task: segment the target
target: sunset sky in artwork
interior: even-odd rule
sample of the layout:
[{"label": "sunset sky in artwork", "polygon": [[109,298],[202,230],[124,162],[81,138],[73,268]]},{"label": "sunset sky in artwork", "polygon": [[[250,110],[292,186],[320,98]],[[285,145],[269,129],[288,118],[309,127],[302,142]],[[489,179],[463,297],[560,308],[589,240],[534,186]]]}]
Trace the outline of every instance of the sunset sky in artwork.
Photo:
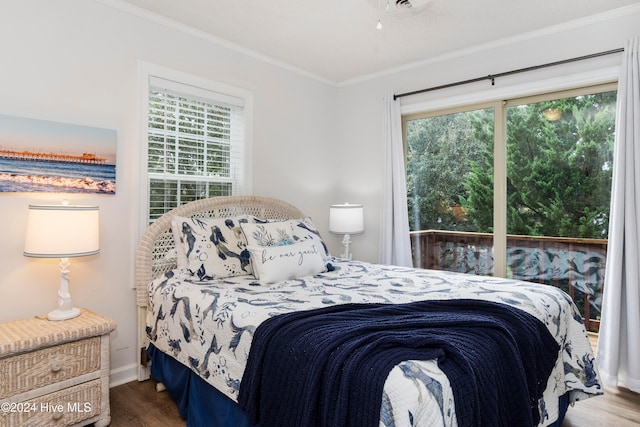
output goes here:
[{"label": "sunset sky in artwork", "polygon": [[84,153],[90,153],[107,159],[106,164],[115,164],[116,158],[116,145],[117,139],[115,130],[40,120],[0,115],[0,150],[28,151],[80,155]]}]

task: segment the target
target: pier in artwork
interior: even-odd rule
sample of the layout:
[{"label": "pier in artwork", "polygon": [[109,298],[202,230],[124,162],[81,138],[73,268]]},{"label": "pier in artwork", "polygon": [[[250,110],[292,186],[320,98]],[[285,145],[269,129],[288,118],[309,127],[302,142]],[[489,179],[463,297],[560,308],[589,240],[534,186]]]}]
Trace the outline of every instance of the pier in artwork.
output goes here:
[{"label": "pier in artwork", "polygon": [[101,165],[106,163],[107,159],[102,157],[98,157],[93,153],[84,153],[81,155],[75,155],[60,153],[46,153],[27,151],[20,151],[0,149],[0,158],[5,159],[31,161],[58,162]]}]

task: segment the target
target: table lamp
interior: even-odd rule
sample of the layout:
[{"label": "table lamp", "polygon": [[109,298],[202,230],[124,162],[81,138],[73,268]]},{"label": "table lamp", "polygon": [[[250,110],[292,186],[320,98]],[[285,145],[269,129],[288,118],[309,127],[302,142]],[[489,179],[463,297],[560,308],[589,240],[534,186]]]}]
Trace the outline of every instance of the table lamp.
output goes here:
[{"label": "table lamp", "polygon": [[344,235],[342,242],[344,249],[341,259],[342,258],[351,260],[352,255],[350,252],[350,235],[364,232],[363,204],[352,204],[346,203],[344,204],[335,204],[330,206],[329,227],[329,232]]},{"label": "table lamp", "polygon": [[99,253],[99,206],[63,205],[29,205],[24,252],[24,256],[38,258],[60,258],[60,271],[61,275],[60,288],[58,292],[58,308],[48,314],[48,320],[64,320],[76,317],[80,314],[80,310],[72,305],[71,296],[69,292],[69,258],[93,255]]}]

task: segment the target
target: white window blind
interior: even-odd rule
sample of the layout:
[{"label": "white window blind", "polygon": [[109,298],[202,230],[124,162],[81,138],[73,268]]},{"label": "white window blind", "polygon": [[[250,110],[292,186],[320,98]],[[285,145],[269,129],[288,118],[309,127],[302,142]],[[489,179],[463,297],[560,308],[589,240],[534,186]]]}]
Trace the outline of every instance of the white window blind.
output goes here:
[{"label": "white window blind", "polygon": [[150,76],[148,106],[148,159],[147,163],[149,196],[149,222],[153,221],[166,212],[182,204],[195,200],[209,197],[242,193],[245,140],[244,99]]}]

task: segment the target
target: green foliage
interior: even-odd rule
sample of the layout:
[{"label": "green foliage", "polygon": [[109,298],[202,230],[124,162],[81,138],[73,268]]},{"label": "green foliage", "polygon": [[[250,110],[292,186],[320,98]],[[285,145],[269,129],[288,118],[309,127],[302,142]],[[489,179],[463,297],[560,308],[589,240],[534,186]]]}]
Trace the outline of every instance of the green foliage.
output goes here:
[{"label": "green foliage", "polygon": [[493,116],[490,110],[477,112],[454,114],[436,117],[425,120],[415,120],[407,123],[407,181],[410,226],[412,230],[427,229],[443,229],[465,231],[473,231],[472,224],[455,209],[461,206],[462,198],[468,193],[465,189],[465,178],[469,171],[470,162],[474,159],[484,157],[486,135],[493,133],[493,123],[485,118]]},{"label": "green foliage", "polygon": [[[508,233],[513,234],[566,237],[607,238],[611,182],[615,116],[615,92],[610,92],[508,108],[507,114],[507,143]],[[548,121],[541,112],[548,108],[560,108],[563,116],[557,121]]]},{"label": "green foliage", "polygon": [[[507,233],[522,235],[597,238],[607,238],[612,172],[616,92],[609,92],[511,107],[507,108]],[[407,176],[410,224],[412,230],[439,229],[466,231],[493,232],[493,110],[489,109],[416,120],[407,123]],[[559,108],[563,115],[556,121],[547,120],[542,112],[549,108]]]}]

